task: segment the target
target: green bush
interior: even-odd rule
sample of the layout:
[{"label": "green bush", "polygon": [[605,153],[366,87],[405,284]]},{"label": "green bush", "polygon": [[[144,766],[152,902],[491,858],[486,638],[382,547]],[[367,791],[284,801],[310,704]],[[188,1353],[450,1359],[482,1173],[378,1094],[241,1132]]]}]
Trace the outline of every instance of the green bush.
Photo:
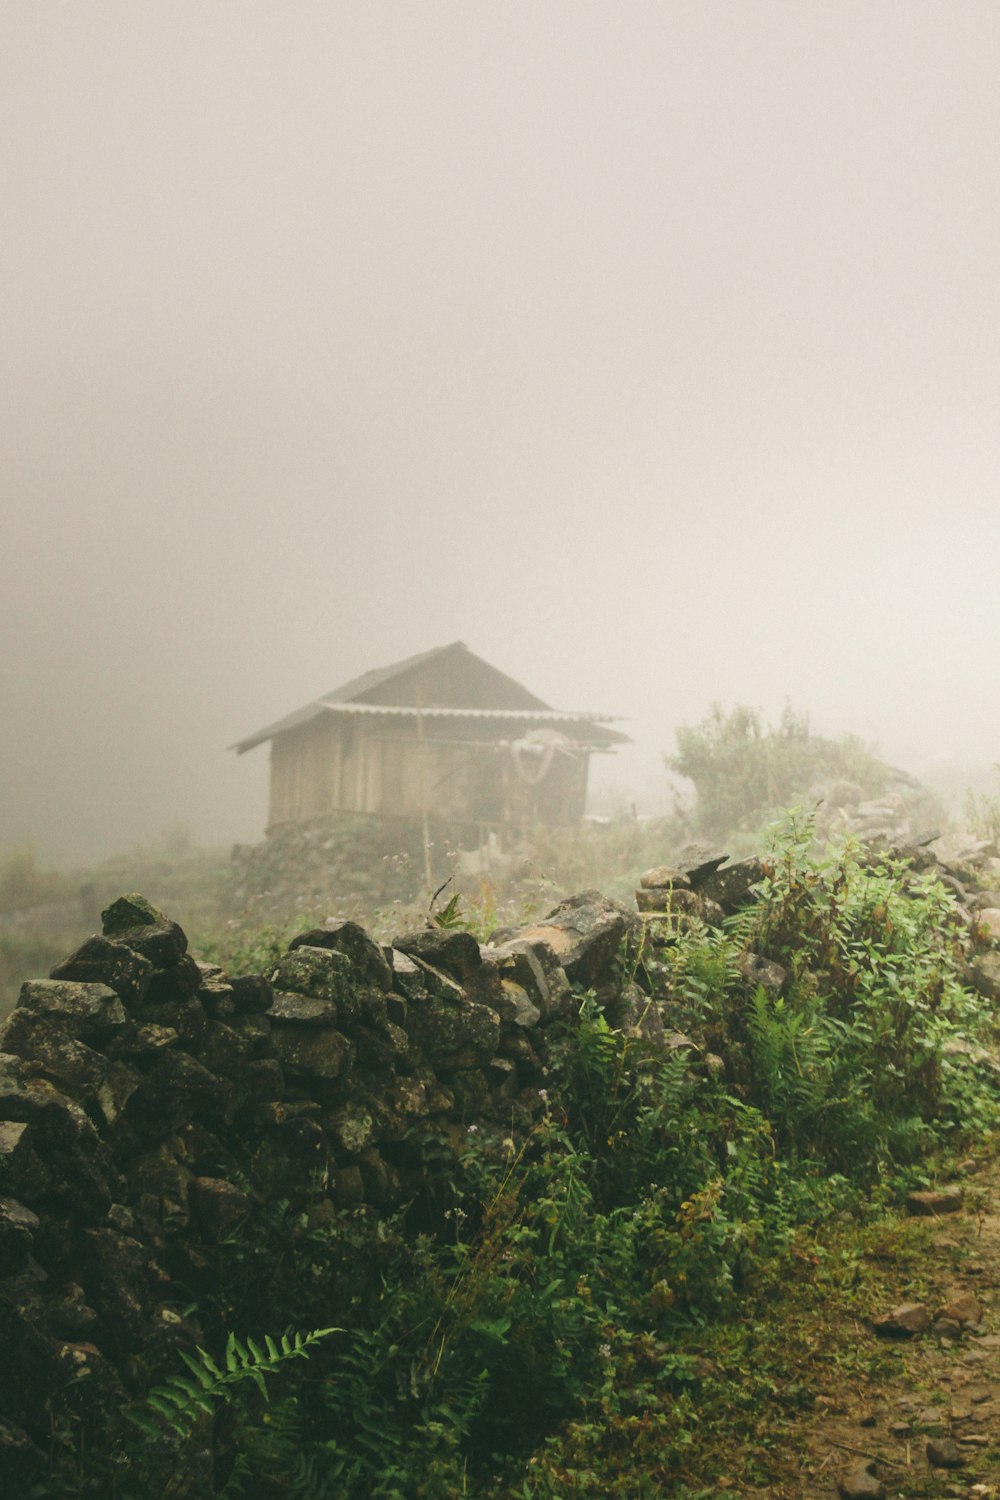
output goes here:
[{"label": "green bush", "polygon": [[697,795],[695,814],[698,827],[707,836],[722,836],[737,830],[756,831],[773,815],[807,795],[817,780],[829,778],[854,782],[870,797],[884,789],[887,771],[871,749],[851,735],[834,741],[810,733],[808,716],[796,713],[787,704],[777,725],[766,725],[756,709],[740,704],[727,713],[716,703],[699,725],[681,727],[676,731],[677,753],[665,757],[667,768],[693,782]]}]

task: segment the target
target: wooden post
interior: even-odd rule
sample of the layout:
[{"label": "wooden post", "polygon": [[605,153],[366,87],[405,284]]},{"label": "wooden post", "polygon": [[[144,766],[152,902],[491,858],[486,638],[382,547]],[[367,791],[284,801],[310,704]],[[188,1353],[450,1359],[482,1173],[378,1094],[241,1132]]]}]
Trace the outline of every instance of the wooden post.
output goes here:
[{"label": "wooden post", "polygon": [[421,706],[422,691],[418,690],[417,697],[417,711],[416,718],[420,768],[420,792],[422,827],[422,837],[425,883],[428,900],[432,898],[433,884],[430,853],[428,802],[428,783],[426,759],[426,744]]}]

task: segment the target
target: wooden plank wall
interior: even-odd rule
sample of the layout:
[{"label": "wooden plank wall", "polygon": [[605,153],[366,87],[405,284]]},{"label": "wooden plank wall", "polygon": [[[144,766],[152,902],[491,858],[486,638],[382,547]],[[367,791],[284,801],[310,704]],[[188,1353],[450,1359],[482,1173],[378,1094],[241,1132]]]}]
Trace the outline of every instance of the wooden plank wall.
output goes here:
[{"label": "wooden plank wall", "polygon": [[425,809],[434,816],[457,821],[574,823],[583,816],[587,779],[587,756],[557,756],[544,780],[536,788],[519,781],[510,761],[491,746],[463,740],[454,723],[425,725],[422,742],[412,722],[401,725],[332,717],[322,718],[272,741],[269,825],[318,817],[337,811],[419,817]]}]

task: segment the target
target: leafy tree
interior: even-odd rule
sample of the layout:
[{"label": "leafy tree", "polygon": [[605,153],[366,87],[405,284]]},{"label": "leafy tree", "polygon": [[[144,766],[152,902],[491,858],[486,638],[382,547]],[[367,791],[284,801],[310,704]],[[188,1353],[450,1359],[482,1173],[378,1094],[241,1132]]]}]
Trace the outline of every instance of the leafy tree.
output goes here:
[{"label": "leafy tree", "polygon": [[677,729],[677,753],[664,759],[670,770],[693,781],[697,792],[697,821],[702,832],[718,836],[740,829],[756,830],[773,814],[807,795],[818,780],[845,779],[860,786],[866,795],[877,795],[884,787],[887,770],[871,749],[853,735],[834,740],[811,734],[808,717],[786,704],[777,726],[764,723],[758,710],[739,703],[728,713],[716,702],[699,725]]}]

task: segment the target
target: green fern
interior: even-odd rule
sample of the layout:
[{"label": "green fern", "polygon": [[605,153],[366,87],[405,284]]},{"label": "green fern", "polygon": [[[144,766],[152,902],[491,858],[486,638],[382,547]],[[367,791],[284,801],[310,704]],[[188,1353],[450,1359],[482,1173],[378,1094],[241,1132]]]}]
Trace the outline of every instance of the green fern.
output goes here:
[{"label": "green fern", "polygon": [[317,1446],[310,1442],[299,1395],[291,1394],[276,1402],[262,1418],[244,1408],[238,1415],[231,1441],[234,1449],[232,1468],[219,1495],[219,1500],[245,1496],[249,1485],[251,1495],[278,1493],[290,1500],[327,1500],[329,1493],[329,1463],[326,1450],[337,1447],[333,1443]]},{"label": "green fern", "polygon": [[794,1011],[782,997],[772,998],[758,985],[751,1000],[747,1020],[751,1044],[755,1091],[760,1105],[767,1110],[778,1129],[794,1144],[811,1135],[815,1128],[815,1114],[823,1108],[829,1086],[828,1041],[813,1017],[802,1011]]},{"label": "green fern", "polygon": [[233,1388],[248,1380],[253,1381],[266,1401],[268,1397],[266,1378],[291,1359],[306,1358],[312,1345],[341,1329],[325,1328],[305,1333],[282,1334],[277,1341],[269,1335],[264,1336],[266,1351],[249,1338],[243,1344],[233,1333],[229,1334],[223,1358],[225,1368],[221,1368],[208,1352],[199,1346],[196,1357],[183,1350],[179,1352],[190,1376],[175,1375],[148,1393],[143,1410],[126,1412],[130,1421],[149,1436],[158,1437],[161,1423],[182,1440],[186,1440],[200,1419],[215,1412],[217,1400],[229,1401]]},{"label": "green fern", "polygon": [[576,1123],[589,1149],[601,1154],[608,1144],[633,1097],[634,1085],[627,1067],[628,1041],[620,1030],[611,1026],[592,992],[588,991],[582,998],[579,1010],[579,1022],[573,1042],[570,1065],[571,1091]]}]

